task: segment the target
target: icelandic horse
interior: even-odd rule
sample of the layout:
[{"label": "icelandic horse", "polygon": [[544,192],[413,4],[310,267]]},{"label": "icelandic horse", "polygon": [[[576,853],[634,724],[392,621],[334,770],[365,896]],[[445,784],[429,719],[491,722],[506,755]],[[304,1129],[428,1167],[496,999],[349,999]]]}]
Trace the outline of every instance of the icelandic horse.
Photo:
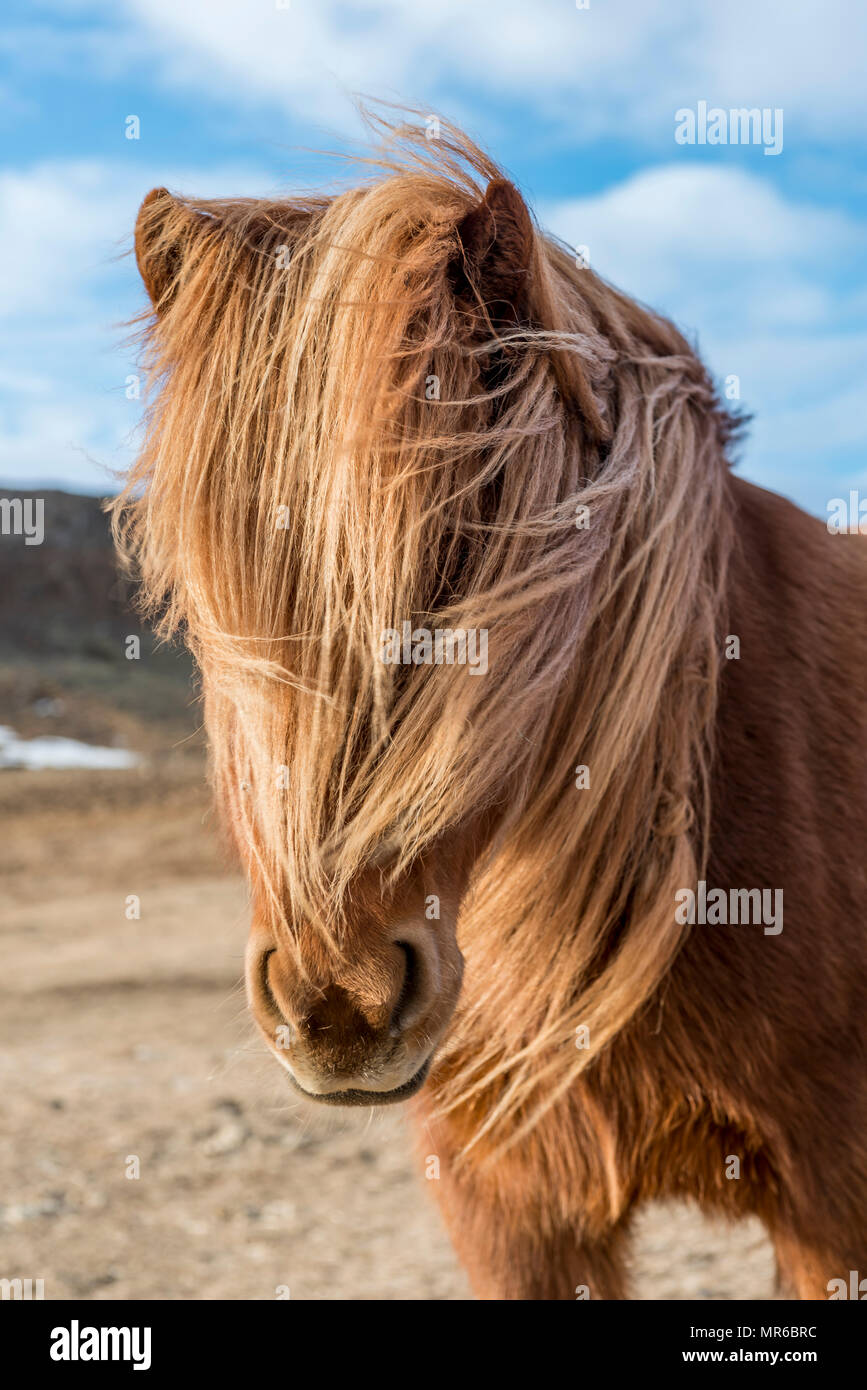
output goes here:
[{"label": "icelandic horse", "polygon": [[[737,427],[693,349],[671,323],[614,289],[537,226],[522,196],[491,160],[454,129],[430,144],[411,124],[392,129],[371,176],[350,191],[308,198],[200,200],[153,190],[137,216],[135,254],[152,306],[145,331],[152,385],[143,450],[114,509],[119,544],[141,572],[143,604],[166,634],[182,630],[199,664],[215,794],[251,883],[252,923],[245,974],[252,1013],[292,1088],[327,1105],[373,1105],[413,1099],[423,1157],[439,1161],[438,1198],[457,1251],[482,1299],[625,1298],[631,1216],[648,1199],[692,1198],[707,1211],[760,1217],[772,1239],[784,1284],[800,1298],[826,1298],[830,1280],[867,1267],[867,561],[861,536],[844,535],[731,472]],[[484,673],[459,658],[466,633],[485,633],[489,656]],[[439,632],[457,634],[457,660],[432,656]],[[783,906],[772,922],[756,906],[769,891]],[[383,635],[407,630],[396,655],[386,659]]]}]

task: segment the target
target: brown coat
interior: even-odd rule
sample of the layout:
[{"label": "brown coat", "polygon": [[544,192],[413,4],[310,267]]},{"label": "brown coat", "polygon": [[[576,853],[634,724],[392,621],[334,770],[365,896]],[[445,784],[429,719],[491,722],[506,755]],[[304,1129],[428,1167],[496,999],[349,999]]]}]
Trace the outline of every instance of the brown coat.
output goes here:
[{"label": "brown coat", "polygon": [[[759,1216],[774,1240],[784,1284],[801,1298],[828,1298],[827,1281],[867,1267],[867,935],[864,906],[867,880],[867,550],[860,536],[836,535],[780,497],[733,477],[730,484],[737,533],[729,580],[729,632],[740,637],[740,657],[725,664],[718,721],[708,887],[782,888],[785,921],[779,934],[765,934],[761,925],[693,925],[658,995],[603,1056],[589,1088],[548,1114],[535,1134],[490,1166],[450,1173],[451,1160],[468,1136],[461,1113],[421,1135],[444,1159],[440,1196],[453,1239],[482,1297],[570,1299],[585,1285],[592,1297],[626,1297],[624,1236],[638,1202],[666,1196],[693,1197],[706,1209]],[[591,1156],[574,1139],[589,1126],[599,1139]]]}]

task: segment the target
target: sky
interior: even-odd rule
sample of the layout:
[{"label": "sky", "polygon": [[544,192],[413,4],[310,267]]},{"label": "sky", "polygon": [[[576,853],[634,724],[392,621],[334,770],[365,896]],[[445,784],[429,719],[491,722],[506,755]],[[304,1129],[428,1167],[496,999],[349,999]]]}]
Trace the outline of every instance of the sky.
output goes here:
[{"label": "sky", "polygon": [[[333,180],[333,161],[314,152],[359,144],[361,130],[353,94],[405,103],[460,124],[491,152],[526,194],[542,225],[583,252],[598,273],[673,319],[697,346],[722,389],[754,417],[738,466],[745,475],[824,516],[830,499],[867,486],[867,156],[867,7],[862,0],[664,0],[163,0],[4,0],[0,50],[0,480],[9,486],[109,493],[135,452],[141,402],[127,386],[138,365],[124,324],[146,306],[129,248],[138,204],[156,184],[199,196],[288,193]],[[764,112],[765,130],[735,130],[727,114],[744,107]]]}]

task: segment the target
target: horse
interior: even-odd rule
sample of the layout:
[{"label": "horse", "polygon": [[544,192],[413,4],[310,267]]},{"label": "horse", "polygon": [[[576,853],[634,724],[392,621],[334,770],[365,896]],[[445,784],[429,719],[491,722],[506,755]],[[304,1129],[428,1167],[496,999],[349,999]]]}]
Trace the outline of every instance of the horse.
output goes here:
[{"label": "horse", "polygon": [[296,198],[198,199],[153,189],[137,214],[134,251],[150,303],[142,327],[149,386],[142,448],[112,509],[118,547],[139,575],[141,604],[164,636],[182,633],[198,663],[215,799],[249,881],[252,919],[244,973],[252,1017],[294,1091],[326,1106],[410,1103],[424,1160],[457,1253],[480,1299],[628,1299],[630,1229],[635,1210],[654,1198],[689,1198],[711,1213],[758,1216],[773,1242],[782,1286],[801,1299],[827,1298],[831,1280],[867,1268],[867,775],[867,560],[861,538],[842,535],[734,472],[744,419],[723,403],[696,351],[673,324],[619,291],[538,225],[520,191],[485,152],[445,122],[435,141],[412,119],[382,122],[384,138],[351,188]]}]

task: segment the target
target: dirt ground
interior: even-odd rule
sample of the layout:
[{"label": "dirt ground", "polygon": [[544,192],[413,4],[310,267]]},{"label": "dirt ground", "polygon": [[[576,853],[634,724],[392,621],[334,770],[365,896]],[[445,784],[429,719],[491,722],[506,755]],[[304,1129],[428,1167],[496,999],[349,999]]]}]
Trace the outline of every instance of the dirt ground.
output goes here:
[{"label": "dirt ground", "polygon": [[[46,1299],[275,1299],[394,1300],[458,1300],[470,1296],[415,1161],[400,1110],[322,1112],[292,1095],[246,1018],[241,982],[246,910],[244,886],[220,853],[195,751],[133,772],[7,772],[0,775],[2,966],[0,973],[0,1062],[4,1117],[0,1142],[0,1277],[44,1278]],[[684,1206],[650,1208],[642,1218],[635,1248],[635,1295],[644,1299],[766,1299],[774,1296],[773,1258],[759,1227],[712,1225]],[[141,900],[139,920],[125,916],[130,894]]]}]

